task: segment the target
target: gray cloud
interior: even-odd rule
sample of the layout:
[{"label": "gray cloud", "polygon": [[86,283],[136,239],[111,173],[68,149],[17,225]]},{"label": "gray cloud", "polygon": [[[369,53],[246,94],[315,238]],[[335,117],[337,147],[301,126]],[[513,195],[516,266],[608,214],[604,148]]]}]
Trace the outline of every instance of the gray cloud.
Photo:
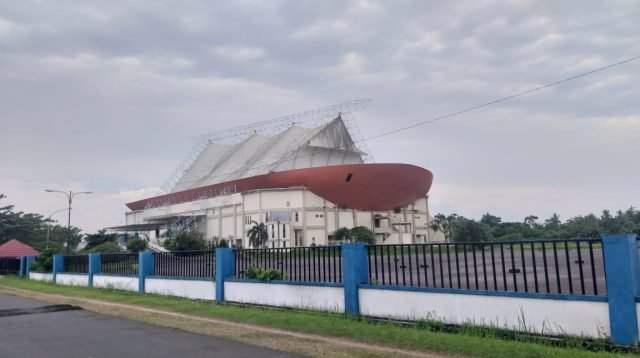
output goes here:
[{"label": "gray cloud", "polygon": [[[355,115],[365,137],[425,120],[640,54],[640,5],[633,1],[595,2],[521,1],[500,2],[342,1],[306,2],[302,1],[168,2],[46,2],[0,3],[0,188],[22,209],[47,213],[57,201],[41,191],[47,186],[87,188],[103,193],[88,200],[77,222],[89,231],[112,224],[124,211],[123,201],[147,195],[159,186],[190,147],[192,137],[209,130],[230,127],[360,97],[373,98],[371,109]],[[436,174],[432,195],[433,210],[453,210],[472,217],[489,210],[516,220],[531,212],[545,217],[555,210],[566,216],[639,204],[636,157],[640,133],[638,63],[633,63],[460,117],[369,142],[369,147],[379,162],[410,162],[430,169]]]}]

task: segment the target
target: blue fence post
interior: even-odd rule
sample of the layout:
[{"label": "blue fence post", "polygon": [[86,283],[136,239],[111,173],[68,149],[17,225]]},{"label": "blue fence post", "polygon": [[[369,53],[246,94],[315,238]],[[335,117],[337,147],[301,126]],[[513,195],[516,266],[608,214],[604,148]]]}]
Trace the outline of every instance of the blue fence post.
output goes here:
[{"label": "blue fence post", "polygon": [[359,285],[368,283],[368,266],[367,245],[363,243],[354,243],[352,244],[343,244],[341,249],[342,253],[343,280],[344,284],[345,313],[349,315],[360,315],[359,298]]},{"label": "blue fence post", "polygon": [[89,259],[88,272],[88,285],[89,287],[93,287],[93,280],[94,274],[102,272],[101,271],[101,253],[90,253],[88,259]]},{"label": "blue fence post", "polygon": [[216,302],[220,303],[224,301],[224,278],[231,277],[235,275],[235,250],[231,248],[216,248],[216,272],[215,276]]},{"label": "blue fence post", "polygon": [[27,255],[25,264],[26,264],[25,270],[26,274],[26,277],[29,278],[29,274],[31,270],[30,268],[31,264],[31,263],[35,261],[37,257],[35,256],[28,256]]},{"label": "blue fence post", "polygon": [[635,234],[617,234],[615,235],[604,235],[602,239],[608,301],[610,321],[611,340],[614,344],[632,346],[638,345],[638,325],[636,303],[636,297],[639,293],[638,274],[639,267],[638,252]]},{"label": "blue fence post", "polygon": [[61,254],[54,254],[53,257],[53,268],[52,266],[53,281],[54,285],[57,281],[56,282],[57,273],[60,273],[64,271],[64,256]]},{"label": "blue fence post", "polygon": [[26,264],[26,256],[21,256],[20,259],[20,268],[19,275],[20,277],[24,277],[25,276]]},{"label": "blue fence post", "polygon": [[154,252],[150,251],[146,251],[142,252],[139,252],[138,268],[139,290],[140,294],[145,292],[145,277],[148,275],[153,275],[155,272],[155,257]]}]

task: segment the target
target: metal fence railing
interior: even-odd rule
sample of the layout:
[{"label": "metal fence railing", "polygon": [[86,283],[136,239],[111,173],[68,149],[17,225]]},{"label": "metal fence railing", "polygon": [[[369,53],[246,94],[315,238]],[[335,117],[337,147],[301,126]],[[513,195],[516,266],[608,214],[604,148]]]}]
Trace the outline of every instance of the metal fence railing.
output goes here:
[{"label": "metal fence railing", "polygon": [[63,271],[71,273],[88,273],[89,265],[89,255],[65,255],[63,258]]},{"label": "metal fence railing", "polygon": [[139,255],[136,253],[113,253],[109,254],[101,254],[101,273],[118,275],[129,276],[134,276],[138,274],[138,259]]},{"label": "metal fence railing", "polygon": [[404,245],[372,245],[368,247],[369,282],[373,284],[481,290],[587,295],[606,295],[606,289],[602,245],[601,239],[581,240],[527,241],[501,242],[418,244]]},{"label": "metal fence railing", "polygon": [[201,250],[197,251],[182,251],[155,253],[155,261],[154,274],[158,276],[169,276],[192,277],[213,278],[215,275],[215,251],[209,250]]},{"label": "metal fence railing", "polygon": [[341,246],[319,246],[315,247],[284,248],[272,249],[244,249],[235,251],[235,261],[236,265],[235,272],[237,278],[246,278],[246,272],[250,267],[279,269],[283,272],[285,280],[303,282],[317,282],[342,283],[342,267]]}]

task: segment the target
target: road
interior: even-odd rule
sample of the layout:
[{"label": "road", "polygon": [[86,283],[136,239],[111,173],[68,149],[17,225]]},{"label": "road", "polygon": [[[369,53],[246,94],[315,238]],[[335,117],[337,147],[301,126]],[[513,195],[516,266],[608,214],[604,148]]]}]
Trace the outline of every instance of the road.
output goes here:
[{"label": "road", "polygon": [[181,331],[130,320],[97,314],[72,307],[58,306],[50,307],[48,313],[43,313],[42,307],[50,305],[43,302],[0,294],[0,324],[2,331],[0,338],[0,357],[5,357],[96,358],[154,357],[159,358],[194,357],[297,357],[291,354],[252,346],[223,339]]}]

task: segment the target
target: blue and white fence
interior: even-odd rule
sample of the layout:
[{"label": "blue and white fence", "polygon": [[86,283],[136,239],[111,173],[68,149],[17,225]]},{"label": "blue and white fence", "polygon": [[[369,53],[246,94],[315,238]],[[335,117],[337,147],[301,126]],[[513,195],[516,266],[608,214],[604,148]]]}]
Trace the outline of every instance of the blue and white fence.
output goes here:
[{"label": "blue and white fence", "polygon": [[[640,312],[640,264],[635,234],[618,234],[595,240],[539,242],[404,245],[383,247],[360,244],[345,244],[341,246],[286,249],[240,250],[221,248],[212,251],[124,254],[92,254],[85,258],[55,255],[52,274],[27,272],[33,257],[22,258],[28,278],[68,285],[102,287],[199,299],[309,309],[405,320],[437,320],[452,324],[475,324],[547,334],[561,334],[599,338],[609,337],[614,344],[638,345],[638,316]],[[274,268],[285,272],[284,280],[262,281],[245,278],[250,267]]]}]

